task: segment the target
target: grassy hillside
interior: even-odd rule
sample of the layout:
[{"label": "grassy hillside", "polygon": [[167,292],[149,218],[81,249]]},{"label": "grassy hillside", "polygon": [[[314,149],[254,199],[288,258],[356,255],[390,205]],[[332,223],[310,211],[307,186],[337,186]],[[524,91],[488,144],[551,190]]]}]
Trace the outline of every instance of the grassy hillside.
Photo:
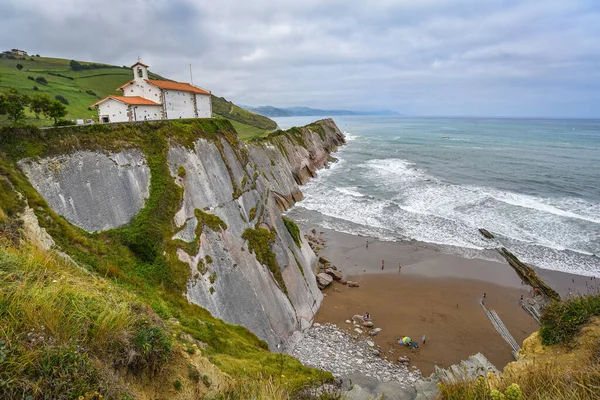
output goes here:
[{"label": "grassy hillside", "polygon": [[[200,137],[214,141],[226,140],[244,158],[238,136],[229,121],[220,118],[137,124],[96,125],[45,130],[30,128],[0,130],[0,294],[0,384],[0,398],[102,398],[130,399],[135,398],[215,398],[248,399],[257,398],[256,393],[272,389],[282,393],[281,399],[305,385],[332,380],[331,374],[305,367],[289,356],[269,352],[265,343],[243,327],[230,325],[211,316],[205,309],[189,303],[183,295],[190,272],[189,266],[179,260],[176,254],[178,244],[171,239],[176,229],[172,222],[184,194],[170,174],[166,161],[170,142],[189,146]],[[151,171],[150,193],[144,207],[129,225],[105,232],[90,234],[72,225],[52,211],[16,165],[16,161],[24,157],[42,157],[74,149],[109,150],[129,146],[139,148],[144,154]],[[40,224],[76,264],[53,253],[22,244],[24,223],[17,218],[27,205],[32,208]],[[221,229],[221,223],[207,225],[203,229]],[[267,381],[267,387],[256,386],[259,381]]]},{"label": "grassy hillside", "polygon": [[[88,108],[97,100],[111,94],[121,95],[117,88],[132,78],[131,69],[127,66],[114,66],[103,64],[80,62],[84,66],[91,66],[95,68],[76,71],[72,70],[67,59],[30,56],[12,59],[5,57],[0,57],[0,92],[12,86],[25,94],[45,93],[54,98],[59,95],[67,99],[67,119],[76,118],[97,118],[97,110]],[[222,98],[213,96],[213,109],[214,115],[236,121],[236,128],[242,136],[249,137],[258,136],[277,127],[276,123],[270,119],[242,109]],[[48,126],[52,124],[52,120],[36,119],[33,115],[29,115],[26,123],[38,126]],[[154,79],[166,79],[159,75],[149,72],[149,78]],[[47,83],[35,81],[42,77]],[[17,69],[17,65],[24,66],[21,70]],[[0,120],[0,125],[7,120]]]},{"label": "grassy hillside", "polygon": [[[69,65],[70,60],[56,58],[36,57],[23,57],[26,59],[10,59],[3,56],[0,60],[0,91],[10,87],[15,87],[21,92],[31,95],[35,93],[47,93],[52,98],[58,95],[65,97],[70,102],[67,106],[68,118],[88,118],[97,117],[96,109],[88,110],[89,106],[99,99],[111,94],[120,94],[115,89],[132,78],[131,69],[122,67],[112,66],[77,71],[73,71]],[[165,79],[158,75],[150,73],[151,79]],[[35,80],[40,77],[45,79],[48,83],[41,83]],[[18,64],[24,67],[20,70],[16,68]],[[91,63],[80,62],[85,66]],[[34,87],[38,88],[37,92]]]},{"label": "grassy hillside", "polygon": [[263,116],[243,109],[225,99],[213,95],[212,98],[213,114],[248,125],[250,125],[265,131],[271,131],[277,129],[277,124],[272,120]]}]

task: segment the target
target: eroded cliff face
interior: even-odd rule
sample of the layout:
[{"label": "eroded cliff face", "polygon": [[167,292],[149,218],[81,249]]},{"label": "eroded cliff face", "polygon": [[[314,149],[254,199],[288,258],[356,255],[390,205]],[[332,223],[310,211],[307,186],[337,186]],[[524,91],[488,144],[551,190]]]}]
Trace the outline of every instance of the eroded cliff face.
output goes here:
[{"label": "eroded cliff face", "polygon": [[149,195],[150,172],[143,154],[138,150],[131,149],[107,154],[89,151],[79,151],[69,154],[46,158],[36,161],[29,159],[19,161],[19,167],[25,172],[35,189],[43,196],[54,211],[63,216],[70,222],[89,232],[101,231],[125,225],[140,211]]},{"label": "eroded cliff face", "polygon": [[[316,285],[313,269],[317,258],[303,238],[298,247],[281,218],[281,210],[288,208],[303,197],[298,186],[314,176],[331,159],[330,153],[344,143],[344,137],[332,120],[322,120],[303,128],[296,128],[249,145],[219,134],[209,139],[196,139],[193,146],[173,145],[168,148],[167,161],[172,178],[184,190],[180,208],[173,218],[176,232],[171,240],[177,245],[177,257],[191,267],[185,297],[227,322],[242,325],[267,342],[272,349],[282,343],[285,346],[292,339],[294,332],[309,326],[323,298]],[[151,179],[144,155],[133,148],[107,154],[83,150],[38,160],[25,159],[18,163],[38,191],[58,214],[62,215],[70,222],[90,232],[117,228],[128,223],[142,208],[148,196]],[[249,236],[260,234],[264,242],[255,242],[254,248],[250,245]],[[266,244],[261,250],[256,243]]]}]

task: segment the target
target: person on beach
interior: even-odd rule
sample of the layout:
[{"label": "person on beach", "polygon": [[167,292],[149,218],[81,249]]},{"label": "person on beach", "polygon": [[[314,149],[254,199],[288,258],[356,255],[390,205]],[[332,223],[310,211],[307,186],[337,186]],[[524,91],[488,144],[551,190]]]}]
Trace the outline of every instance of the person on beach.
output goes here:
[{"label": "person on beach", "polygon": [[367,238],[366,243],[366,249],[368,249],[368,245],[369,243]]},{"label": "person on beach", "polygon": [[369,313],[367,312],[366,312],[363,317],[364,320],[367,321],[371,320],[371,317]]},{"label": "person on beach", "polygon": [[401,267],[402,267],[400,263],[398,264],[399,270],[400,273],[401,271]]},{"label": "person on beach", "polygon": [[524,304],[524,297],[522,294],[520,297],[520,305],[523,306]]},{"label": "person on beach", "polygon": [[422,337],[422,344],[424,345],[426,341],[426,337],[424,334]]},{"label": "person on beach", "polygon": [[382,265],[381,269],[384,270],[384,260],[382,260]]},{"label": "person on beach", "polygon": [[485,301],[487,297],[486,293],[484,291],[483,296],[481,302],[483,304],[485,304]]}]

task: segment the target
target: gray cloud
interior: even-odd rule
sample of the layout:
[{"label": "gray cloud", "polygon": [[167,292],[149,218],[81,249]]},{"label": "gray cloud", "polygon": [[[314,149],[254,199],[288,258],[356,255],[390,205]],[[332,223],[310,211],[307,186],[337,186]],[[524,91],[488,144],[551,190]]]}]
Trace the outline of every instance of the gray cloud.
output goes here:
[{"label": "gray cloud", "polygon": [[333,108],[394,109],[406,114],[435,115],[600,116],[600,7],[591,0],[524,1],[520,0],[380,0],[371,2],[354,0],[259,0],[251,1],[135,0],[131,1],[109,0],[97,4],[81,1],[4,0],[0,7],[0,48],[19,47],[44,55],[129,65],[139,56],[157,73],[179,80],[188,80],[188,63],[193,65],[195,83],[242,104],[287,106],[298,105]]}]

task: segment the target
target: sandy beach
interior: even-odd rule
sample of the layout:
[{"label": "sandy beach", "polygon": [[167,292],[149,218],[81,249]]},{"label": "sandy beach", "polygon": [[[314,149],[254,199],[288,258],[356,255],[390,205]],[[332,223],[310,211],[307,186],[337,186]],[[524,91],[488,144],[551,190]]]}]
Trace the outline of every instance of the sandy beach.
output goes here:
[{"label": "sandy beach", "polygon": [[[326,239],[326,247],[320,253],[331,261],[343,274],[345,279],[359,282],[360,288],[352,288],[335,282],[323,291],[326,296],[314,322],[329,322],[350,331],[355,327],[345,322],[356,314],[370,313],[376,326],[383,329],[374,339],[391,361],[402,355],[410,357],[411,364],[419,368],[424,375],[430,375],[435,365],[447,367],[480,351],[500,370],[513,359],[510,347],[495,330],[480,305],[483,292],[487,295],[486,306],[496,311],[519,344],[533,332],[539,329],[539,325],[519,306],[520,296],[530,297],[530,286],[524,285],[513,269],[498,256],[498,261],[465,258],[444,253],[439,247],[417,242],[383,242],[373,239],[324,230],[321,236]],[[539,274],[562,295],[587,291],[591,278],[542,270]],[[405,335],[419,341],[419,348],[414,350],[396,343],[397,338]],[[426,335],[426,345],[421,345],[421,336]],[[494,259],[494,252],[490,251],[489,258]]]}]

